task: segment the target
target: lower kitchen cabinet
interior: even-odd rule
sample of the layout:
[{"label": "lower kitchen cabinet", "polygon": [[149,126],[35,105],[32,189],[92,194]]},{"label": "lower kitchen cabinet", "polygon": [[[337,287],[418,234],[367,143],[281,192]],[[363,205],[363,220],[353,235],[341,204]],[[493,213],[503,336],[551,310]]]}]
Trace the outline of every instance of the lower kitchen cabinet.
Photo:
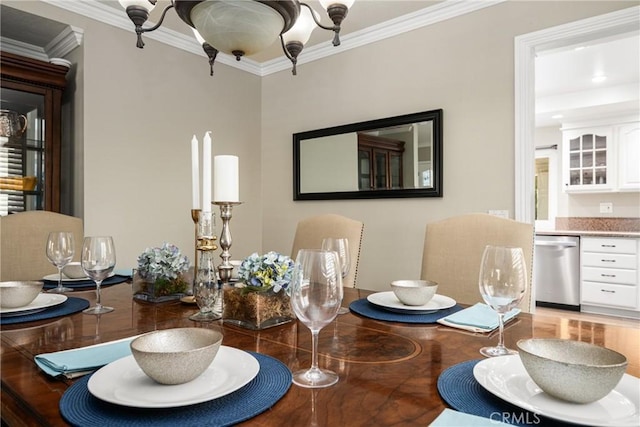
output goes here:
[{"label": "lower kitchen cabinet", "polygon": [[607,238],[583,237],[581,241],[581,310],[586,312],[606,314],[640,318],[640,276],[638,270],[640,263],[639,239],[629,238]]}]

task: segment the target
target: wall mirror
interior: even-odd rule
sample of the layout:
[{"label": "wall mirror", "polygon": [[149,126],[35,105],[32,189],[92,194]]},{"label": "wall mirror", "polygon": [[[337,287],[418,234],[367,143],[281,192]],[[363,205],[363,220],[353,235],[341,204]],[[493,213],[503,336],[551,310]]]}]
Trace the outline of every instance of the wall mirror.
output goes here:
[{"label": "wall mirror", "polygon": [[294,200],[319,200],[428,197],[442,197],[442,110],[440,109],[297,133],[293,135],[293,162]]}]

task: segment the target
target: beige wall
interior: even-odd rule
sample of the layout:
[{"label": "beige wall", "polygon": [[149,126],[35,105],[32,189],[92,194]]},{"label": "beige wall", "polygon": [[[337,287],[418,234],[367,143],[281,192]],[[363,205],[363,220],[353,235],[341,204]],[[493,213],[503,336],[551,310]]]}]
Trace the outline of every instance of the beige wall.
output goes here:
[{"label": "beige wall", "polygon": [[[492,209],[506,209],[514,216],[514,36],[631,6],[630,2],[516,2],[505,3],[301,66],[296,77],[285,71],[264,78],[262,99],[263,195],[263,248],[286,252],[290,250],[296,223],[299,219],[322,212],[334,212],[362,220],[365,228],[358,287],[383,290],[392,279],[419,278],[425,223],[453,215]],[[432,109],[444,109],[444,198],[337,201],[308,201],[294,202],[286,186],[292,179],[290,164],[292,133]]]},{"label": "beige wall", "polygon": [[[170,240],[190,254],[193,247],[193,225],[190,218],[190,138],[194,132],[201,138],[205,130],[213,130],[214,154],[234,154],[240,157],[242,205],[235,209],[232,224],[234,258],[244,257],[255,250],[290,252],[297,220],[322,212],[334,212],[362,220],[366,224],[358,286],[382,290],[391,279],[419,277],[425,223],[465,212],[507,209],[514,216],[514,36],[627,7],[638,2],[593,1],[581,2],[508,2],[298,67],[298,77],[287,71],[261,78],[216,63],[215,77],[209,77],[205,58],[174,49],[149,39],[143,52],[135,48],[133,32],[121,30],[40,2],[6,2],[12,6],[85,29],[85,37],[79,55],[85,65],[79,69],[74,120],[77,134],[75,153],[78,163],[75,190],[88,234],[113,234],[118,250],[118,267],[132,266],[143,248]],[[292,202],[292,133],[426,110],[444,109],[444,198]]]}]

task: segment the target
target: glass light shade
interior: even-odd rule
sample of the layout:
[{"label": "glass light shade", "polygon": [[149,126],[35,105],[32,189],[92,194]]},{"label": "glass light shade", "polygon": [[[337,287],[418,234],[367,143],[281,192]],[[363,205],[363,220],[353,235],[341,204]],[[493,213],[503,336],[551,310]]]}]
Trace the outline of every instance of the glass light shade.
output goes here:
[{"label": "glass light shade", "polygon": [[[286,44],[293,41],[301,42],[303,45],[307,43],[313,30],[317,27],[311,14],[311,10],[306,7],[302,7],[300,15],[294,25],[290,30],[283,34],[284,43]],[[314,11],[313,12],[319,21],[319,15]]]},{"label": "glass light shade", "polygon": [[192,28],[192,30],[196,39],[200,45],[202,45],[206,42],[202,36],[200,34],[195,28]]},{"label": "glass light shade", "polygon": [[155,5],[151,3],[147,0],[119,0],[120,5],[126,10],[128,6],[138,6],[143,8],[150,12],[150,11],[154,9]]},{"label": "glass light shade", "polygon": [[202,37],[212,46],[218,50],[232,55],[234,51],[242,51],[246,55],[252,55],[271,45],[279,36],[284,27],[284,19],[276,10],[256,1],[247,1],[209,0],[198,4],[191,10],[191,18],[194,25]]},{"label": "glass light shade", "polygon": [[349,9],[350,9],[353,4],[354,4],[355,0],[319,0],[320,3],[325,10],[330,6],[334,4],[341,4],[345,6]]}]

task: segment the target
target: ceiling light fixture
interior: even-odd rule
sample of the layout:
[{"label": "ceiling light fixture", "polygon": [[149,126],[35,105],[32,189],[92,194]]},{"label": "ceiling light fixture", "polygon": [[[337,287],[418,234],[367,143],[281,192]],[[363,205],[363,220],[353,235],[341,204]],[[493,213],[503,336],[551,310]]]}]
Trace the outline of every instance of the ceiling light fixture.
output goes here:
[{"label": "ceiling light fixture", "polygon": [[293,63],[292,74],[296,75],[297,58],[316,26],[334,32],[333,45],[340,46],[339,36],[341,24],[355,0],[319,0],[333,23],[333,27],[322,25],[319,16],[308,4],[295,0],[203,0],[199,1],[173,0],[163,11],[158,23],[148,28],[143,27],[158,0],[118,0],[135,26],[138,48],[144,48],[142,34],[159,29],[168,10],[174,8],[181,19],[192,28],[196,38],[209,58],[210,74],[213,75],[213,64],[219,51],[235,56],[238,61],[244,56],[250,56],[265,49],[279,37],[285,55]]}]

